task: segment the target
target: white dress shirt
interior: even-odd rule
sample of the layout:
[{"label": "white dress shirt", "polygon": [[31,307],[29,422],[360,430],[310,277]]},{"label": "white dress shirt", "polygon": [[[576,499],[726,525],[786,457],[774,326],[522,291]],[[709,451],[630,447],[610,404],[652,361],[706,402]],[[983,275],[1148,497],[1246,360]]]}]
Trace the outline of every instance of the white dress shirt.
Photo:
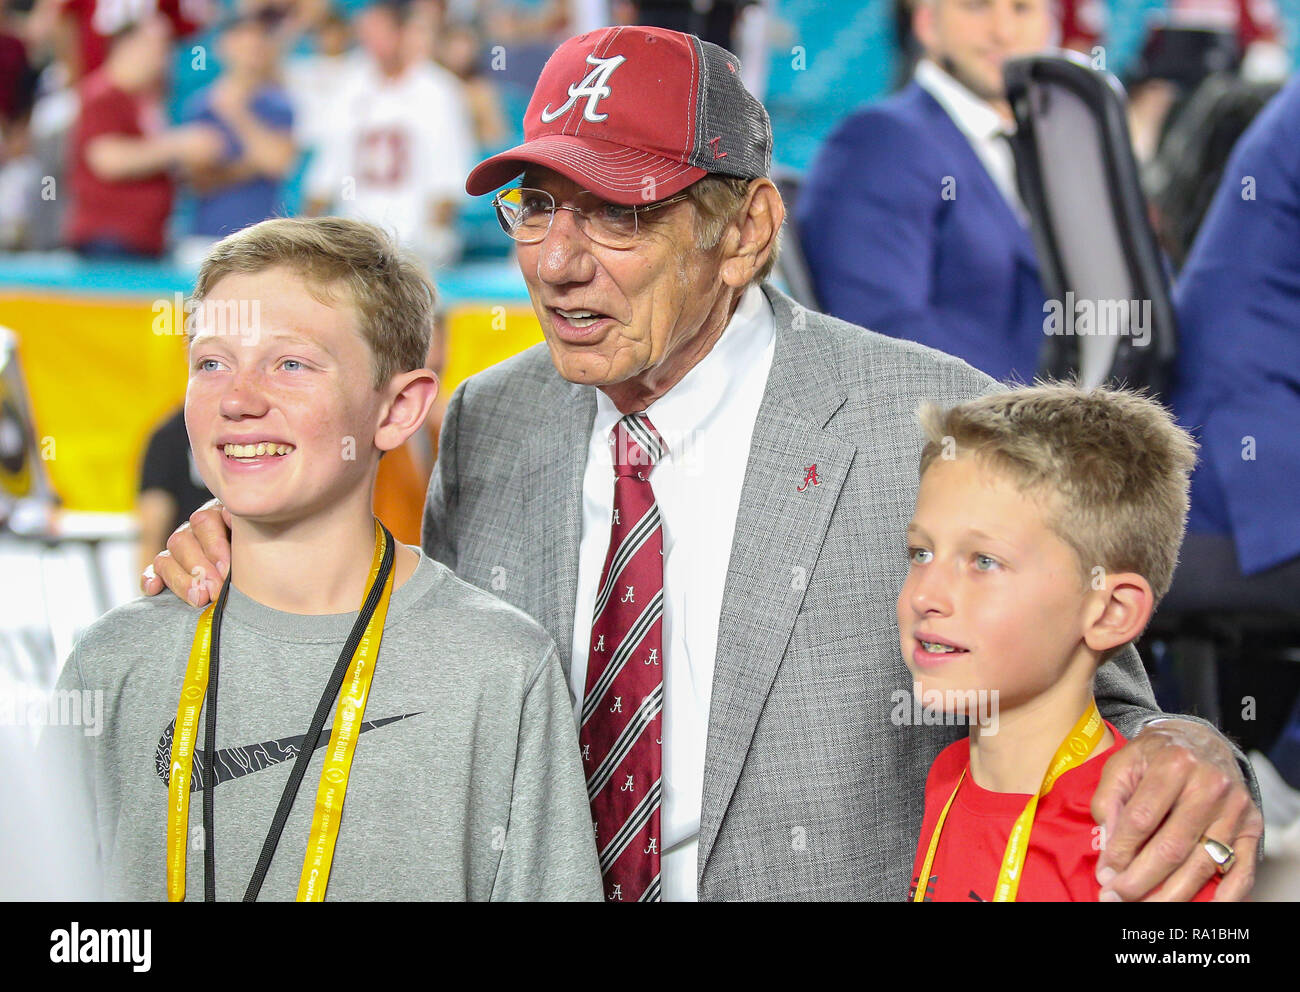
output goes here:
[{"label": "white dress shirt", "polygon": [[914,72],[914,80],[937,101],[967,138],[996,185],[1023,223],[1027,216],[1017,189],[1015,160],[1010,146],[1005,139],[1016,129],[1004,121],[997,111],[930,60],[922,58]]},{"label": "white dress shirt", "polygon": [[[665,702],[663,717],[663,795],[661,809],[661,885],[663,900],[696,900],[696,869],[705,751],[720,611],[751,440],[775,348],[775,320],[769,303],[758,286],[750,286],[714,348],[672,388],[644,411],[665,442],[667,451],[649,477],[661,515],[664,558],[663,667]],[[597,588],[610,540],[614,479],[608,440],[621,414],[603,391],[599,391],[583,484],[583,512],[570,681],[580,711],[585,692],[592,621]]]}]

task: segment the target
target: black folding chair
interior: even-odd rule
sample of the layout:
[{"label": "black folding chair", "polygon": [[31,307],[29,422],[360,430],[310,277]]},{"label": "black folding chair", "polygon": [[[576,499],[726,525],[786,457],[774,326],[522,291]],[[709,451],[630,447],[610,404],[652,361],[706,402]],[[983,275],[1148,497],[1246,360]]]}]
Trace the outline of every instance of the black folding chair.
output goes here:
[{"label": "black folding chair", "polygon": [[1029,213],[1043,282],[1052,311],[1045,312],[1044,345],[1039,372],[1057,377],[1076,376],[1085,387],[1113,381],[1160,395],[1167,383],[1176,350],[1176,326],[1165,267],[1150,222],[1129,137],[1124,92],[1117,80],[1072,52],[1011,60],[1003,72],[1017,127],[1012,139],[1020,194]]},{"label": "black folding chair", "polygon": [[1155,222],[1161,242],[1176,271],[1182,268],[1220,184],[1231,151],[1248,126],[1280,89],[1277,83],[1247,82],[1227,72],[1211,75],[1170,111],[1169,120],[1154,158],[1143,170],[1143,183],[1156,210]]}]

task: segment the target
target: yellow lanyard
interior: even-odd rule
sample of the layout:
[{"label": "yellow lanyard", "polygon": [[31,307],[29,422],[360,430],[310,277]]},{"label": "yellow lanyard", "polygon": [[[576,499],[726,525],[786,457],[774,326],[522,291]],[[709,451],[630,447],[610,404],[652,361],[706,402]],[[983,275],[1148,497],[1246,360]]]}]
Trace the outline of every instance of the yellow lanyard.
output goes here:
[{"label": "yellow lanyard", "polygon": [[[377,604],[353,653],[341,691],[318,788],[309,839],[297,896],[298,901],[322,901],[325,894],[352,760],[372,680],[393,586],[395,568],[390,567]],[[215,603],[200,615],[178,706],[172,749],[172,761],[168,795],[167,849],[166,857],[168,901],[184,901],[185,893],[189,800],[193,758],[200,712],[207,692]],[[367,601],[373,592],[381,569],[387,536],[381,524],[376,520],[376,546],[367,584]],[[203,787],[211,790],[216,783],[208,781]]]},{"label": "yellow lanyard", "polygon": [[[1015,901],[1021,879],[1034,817],[1039,799],[1048,793],[1061,774],[1084,762],[1104,736],[1105,726],[1094,700],[1090,702],[1088,708],[1055,753],[1037,794],[1032,797],[1016,820],[1007,842],[992,901]],[[956,786],[942,809],[932,835],[912,901],[923,901],[944,822],[968,770],[963,769]]]}]

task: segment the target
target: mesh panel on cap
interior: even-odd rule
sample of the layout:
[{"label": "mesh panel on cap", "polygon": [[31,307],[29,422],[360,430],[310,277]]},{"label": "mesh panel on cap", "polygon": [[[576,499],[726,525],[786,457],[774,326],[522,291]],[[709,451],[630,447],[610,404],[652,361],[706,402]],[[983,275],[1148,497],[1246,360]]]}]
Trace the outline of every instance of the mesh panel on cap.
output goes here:
[{"label": "mesh panel on cap", "polygon": [[[763,105],[747,91],[741,79],[741,63],[736,56],[717,45],[691,37],[700,58],[700,84],[697,97],[697,121],[694,146],[690,158],[691,164],[706,171],[749,179],[770,174],[772,138],[770,119]],[[715,148],[726,156],[715,158]],[[715,145],[710,141],[720,139]]]}]

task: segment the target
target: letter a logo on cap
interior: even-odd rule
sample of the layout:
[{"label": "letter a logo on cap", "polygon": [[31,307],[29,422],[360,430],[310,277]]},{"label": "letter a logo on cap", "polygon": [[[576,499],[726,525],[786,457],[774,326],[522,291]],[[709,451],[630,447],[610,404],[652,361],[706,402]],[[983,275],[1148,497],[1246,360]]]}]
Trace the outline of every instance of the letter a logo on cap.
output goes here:
[{"label": "letter a logo on cap", "polygon": [[597,114],[596,109],[597,101],[612,94],[607,80],[613,71],[627,59],[621,55],[603,59],[588,54],[585,61],[594,67],[579,83],[570,85],[567,90],[569,98],[564,104],[554,111],[550,111],[549,104],[541,111],[540,116],[543,123],[550,123],[566,113],[580,97],[587,97],[588,101],[583,113],[585,119],[592,122],[601,122],[607,119],[608,114]]}]

